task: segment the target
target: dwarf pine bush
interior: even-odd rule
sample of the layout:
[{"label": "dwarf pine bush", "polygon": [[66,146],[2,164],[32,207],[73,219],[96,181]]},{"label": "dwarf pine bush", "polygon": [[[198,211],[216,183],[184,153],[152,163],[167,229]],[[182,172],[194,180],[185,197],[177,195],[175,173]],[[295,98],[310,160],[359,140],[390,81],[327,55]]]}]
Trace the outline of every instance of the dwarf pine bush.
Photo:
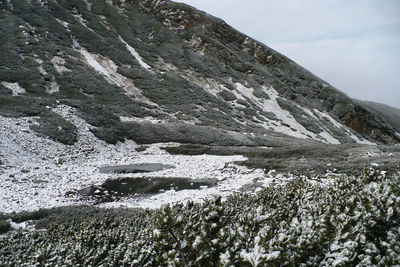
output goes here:
[{"label": "dwarf pine bush", "polygon": [[316,182],[305,178],[300,178],[283,185],[270,186],[255,194],[244,193],[233,195],[225,199],[219,197],[199,203],[168,205],[154,211],[142,212],[119,217],[107,216],[95,219],[91,217],[51,224],[41,231],[25,232],[12,232],[0,240],[0,266],[62,266],[204,266],[395,266],[400,264],[400,175],[388,176],[368,168],[358,177],[343,176]]}]

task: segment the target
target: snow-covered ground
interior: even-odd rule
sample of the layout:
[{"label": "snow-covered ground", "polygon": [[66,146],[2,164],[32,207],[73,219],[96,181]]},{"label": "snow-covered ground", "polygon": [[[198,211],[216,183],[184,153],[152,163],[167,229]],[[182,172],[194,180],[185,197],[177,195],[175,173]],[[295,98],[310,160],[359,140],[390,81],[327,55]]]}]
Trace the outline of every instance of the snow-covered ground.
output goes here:
[{"label": "snow-covered ground", "polygon": [[[105,174],[99,172],[99,168],[105,166],[144,163],[161,163],[175,166],[175,168],[150,173],[146,173],[146,177],[152,176],[159,177],[206,178],[214,178],[218,180],[216,187],[197,190],[168,191],[148,198],[124,198],[117,202],[100,204],[107,207],[123,206],[134,207],[155,208],[165,203],[190,200],[199,201],[206,197],[214,195],[226,195],[238,190],[255,179],[260,183],[269,183],[276,177],[264,173],[262,169],[251,170],[245,167],[236,165],[232,162],[247,159],[242,156],[219,156],[201,155],[195,156],[171,155],[160,148],[178,144],[151,144],[148,149],[139,153],[135,149],[138,145],[131,141],[110,145],[96,138],[89,130],[89,125],[82,119],[78,117],[74,109],[60,105],[52,110],[78,127],[79,140],[75,145],[71,146],[64,145],[45,138],[38,137],[28,126],[37,123],[35,117],[17,118],[8,118],[0,116],[0,212],[8,212],[39,209],[67,205],[74,205],[84,203],[83,199],[77,196],[66,196],[67,191],[75,191],[93,185],[99,185],[108,179],[124,176],[120,174]],[[141,174],[128,174],[129,177],[141,176]]]}]

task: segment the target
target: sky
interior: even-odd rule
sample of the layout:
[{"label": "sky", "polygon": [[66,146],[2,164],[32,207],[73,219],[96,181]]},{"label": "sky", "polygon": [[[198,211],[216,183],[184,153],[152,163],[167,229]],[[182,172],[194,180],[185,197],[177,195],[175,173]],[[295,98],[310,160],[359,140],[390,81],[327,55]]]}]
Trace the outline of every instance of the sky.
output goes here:
[{"label": "sky", "polygon": [[222,19],[234,28],[285,55],[348,95],[353,98],[378,102],[400,108],[400,0],[251,0],[247,1],[239,0],[174,0],[188,4]]}]

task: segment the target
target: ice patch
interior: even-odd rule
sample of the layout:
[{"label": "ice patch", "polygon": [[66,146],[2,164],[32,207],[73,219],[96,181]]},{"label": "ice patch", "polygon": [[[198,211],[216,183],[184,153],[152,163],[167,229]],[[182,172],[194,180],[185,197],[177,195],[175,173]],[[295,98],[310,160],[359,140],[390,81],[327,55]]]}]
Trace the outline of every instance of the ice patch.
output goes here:
[{"label": "ice patch", "polygon": [[148,71],[151,71],[151,67],[146,63],[143,60],[141,56],[137,53],[135,49],[128,44],[125,40],[124,41],[120,35],[119,37],[120,41],[123,43],[131,54],[136,60],[140,65]]},{"label": "ice patch", "polygon": [[26,93],[26,90],[17,83],[11,83],[3,81],[0,83],[5,87],[11,90],[13,96],[18,96],[22,94]]}]

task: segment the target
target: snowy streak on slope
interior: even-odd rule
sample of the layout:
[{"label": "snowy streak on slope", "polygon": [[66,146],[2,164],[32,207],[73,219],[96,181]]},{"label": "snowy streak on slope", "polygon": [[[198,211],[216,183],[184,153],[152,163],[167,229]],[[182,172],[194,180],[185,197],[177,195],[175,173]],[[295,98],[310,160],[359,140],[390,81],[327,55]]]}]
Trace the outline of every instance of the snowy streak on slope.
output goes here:
[{"label": "snowy streak on slope", "polygon": [[146,63],[143,60],[141,56],[137,53],[135,49],[128,44],[125,40],[124,41],[120,35],[119,37],[120,41],[123,43],[124,43],[128,50],[131,54],[138,62],[142,67],[149,71],[151,71],[151,67]]},{"label": "snowy streak on slope", "polygon": [[[293,137],[314,139],[325,143],[336,144],[340,144],[340,141],[334,137],[335,133],[330,130],[326,125],[326,118],[332,124],[346,133],[352,139],[361,144],[374,144],[366,140],[356,137],[348,127],[341,125],[327,113],[322,112],[315,110],[316,115],[310,110],[295,103],[291,102],[296,107],[303,110],[307,115],[320,122],[321,132],[317,134],[308,130],[294,118],[290,112],[281,108],[276,99],[279,97],[279,93],[271,87],[261,87],[261,90],[268,94],[271,99],[260,98],[254,95],[254,88],[250,87],[249,88],[240,83],[235,83],[231,82],[235,89],[233,90],[228,89],[225,85],[221,84],[214,79],[209,77],[205,77],[191,70],[182,70],[170,63],[166,63],[160,59],[160,69],[167,71],[172,71],[178,74],[183,78],[199,87],[204,89],[208,93],[224,101],[237,108],[243,108],[243,104],[237,102],[238,99],[247,102],[251,105],[253,103],[266,113],[275,114],[276,120],[268,118],[262,112],[258,112],[259,116],[263,117],[264,121],[254,116],[252,121],[256,121],[266,129],[270,128],[275,131],[281,132]],[[226,101],[218,94],[224,91],[233,92],[237,100]],[[241,124],[246,123],[233,116],[231,119]],[[319,118],[316,114],[320,115]]]},{"label": "snowy streak on slope", "polygon": [[17,83],[11,83],[3,81],[0,83],[5,87],[11,90],[13,96],[17,96],[26,93],[26,90]]},{"label": "snowy streak on slope", "polygon": [[[332,133],[329,129],[325,124],[326,123],[320,123],[319,126],[324,129],[324,131],[318,134],[321,136],[326,139],[329,143],[334,144],[340,144],[340,141],[335,138],[330,134]],[[299,105],[296,106],[303,110],[306,114],[311,117],[318,121],[321,119],[314,115],[312,111],[306,108]],[[320,115],[325,114],[321,112],[320,112]],[[322,117],[324,117],[325,116],[320,116]]]},{"label": "snowy streak on slope", "polygon": [[86,63],[91,67],[97,72],[103,76],[111,84],[117,85],[118,87],[123,88],[128,96],[133,96],[139,100],[155,105],[157,105],[144,96],[143,97],[141,90],[136,87],[131,79],[127,78],[119,73],[117,72],[118,66],[110,59],[106,57],[99,55],[89,53],[86,49],[80,46],[78,42],[74,39],[74,48],[79,51],[84,58]]},{"label": "snowy streak on slope", "polygon": [[270,99],[262,99],[257,97],[253,94],[254,88],[246,88],[243,84],[239,83],[235,83],[236,89],[238,93],[251,100],[260,107],[263,111],[267,112],[271,112],[275,114],[277,118],[287,125],[290,125],[290,128],[283,125],[270,124],[266,124],[265,127],[272,127],[275,131],[287,134],[288,135],[299,138],[312,138],[327,143],[338,143],[338,141],[327,133],[324,134],[324,139],[314,133],[307,130],[304,126],[297,122],[293,116],[287,111],[282,109],[278,103],[276,99],[279,96],[277,91],[270,87],[269,88],[263,87],[262,89],[269,94]]},{"label": "snowy streak on slope", "polygon": [[[263,114],[261,113],[258,114],[266,120],[262,121],[255,117],[252,119],[267,128],[271,128],[276,131],[298,138],[310,138],[318,140],[325,143],[340,144],[340,141],[333,137],[332,134],[326,126],[322,122],[321,124],[325,130],[318,134],[308,131],[304,126],[297,122],[290,112],[282,109],[276,99],[279,96],[277,91],[270,87],[271,88],[261,87],[272,99],[267,99],[256,97],[254,94],[254,88],[248,88],[240,83],[232,83],[237,90],[230,90],[212,78],[202,76],[191,70],[180,70],[172,64],[168,65],[162,62],[161,68],[168,71],[173,71],[188,81],[202,88],[207,92],[218,98],[222,98],[217,94],[223,91],[228,91],[234,94],[238,100],[243,100],[247,102],[251,101],[259,107],[265,112],[271,113],[275,114],[278,120],[272,120],[268,118]],[[303,109],[307,113],[317,120],[321,120],[314,116],[311,111],[294,103],[299,108]],[[235,107],[242,107],[242,104],[235,102],[231,103],[231,105]],[[240,121],[233,116],[232,119],[241,124],[246,123]],[[280,123],[282,122],[290,126],[290,128]]]},{"label": "snowy streak on slope", "polygon": [[83,55],[87,63],[98,72],[109,78],[110,78],[110,76],[109,72],[106,71],[100,63],[95,60],[95,59],[86,49],[82,48],[76,40],[74,40],[74,46],[77,48],[79,48],[79,52]]},{"label": "snowy streak on slope", "polygon": [[69,23],[64,21],[57,18],[55,18],[57,22],[61,24],[68,32],[71,32],[69,28]]},{"label": "snowy streak on slope", "polygon": [[330,114],[324,113],[316,109],[313,110],[322,117],[327,119],[336,127],[340,129],[345,129],[345,130],[348,135],[349,136],[358,143],[360,144],[373,145],[378,145],[365,139],[361,138],[358,137],[353,134],[351,129],[346,126],[341,124],[329,115]]},{"label": "snowy streak on slope", "polygon": [[[73,15],[75,19],[79,21],[80,24],[96,35],[99,35],[96,32],[89,27],[87,25],[87,21],[79,14],[80,15],[76,14],[74,15]],[[68,27],[68,24],[67,25]]]},{"label": "snowy streak on slope", "polygon": [[[243,85],[239,83],[233,84],[236,86],[236,90],[231,91],[223,85],[211,78],[201,76],[190,70],[186,70],[185,72],[178,72],[182,77],[202,88],[215,97],[219,97],[218,94],[222,91],[229,91],[233,93],[237,99],[245,100],[249,99],[251,100],[265,111],[274,113],[277,117],[279,119],[291,126],[291,128],[281,125],[277,125],[277,120],[273,123],[269,123],[258,121],[266,127],[271,127],[275,130],[288,135],[300,138],[314,138],[327,143],[338,144],[341,143],[327,132],[323,132],[318,135],[308,131],[300,124],[297,122],[289,112],[282,109],[279,105],[276,100],[278,93],[272,88],[267,89],[263,88],[264,90],[268,90],[269,95],[272,96],[272,100],[262,99],[257,97],[253,94],[254,88],[247,88]],[[241,106],[237,103],[233,103],[234,106]],[[234,118],[233,119],[239,123],[243,123]],[[266,117],[265,119],[269,121]]]}]

